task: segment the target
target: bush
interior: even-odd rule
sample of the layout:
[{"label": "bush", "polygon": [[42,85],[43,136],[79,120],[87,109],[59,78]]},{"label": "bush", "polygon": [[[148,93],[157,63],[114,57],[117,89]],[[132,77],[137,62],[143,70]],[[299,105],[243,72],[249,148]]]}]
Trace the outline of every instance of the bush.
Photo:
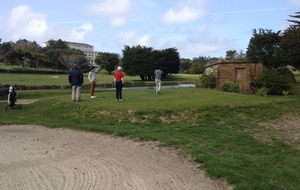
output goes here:
[{"label": "bush", "polygon": [[196,81],[196,86],[199,87],[210,88],[214,88],[215,86],[215,81],[214,83],[215,77],[214,79],[213,73],[208,73],[210,74],[201,75],[199,76],[199,80]]},{"label": "bush", "polygon": [[261,76],[253,80],[250,84],[251,88],[256,92],[260,89],[264,88],[264,87],[268,89],[268,95],[283,95],[282,91],[289,91],[292,87],[296,80],[292,72],[286,67],[280,67],[276,69],[266,70],[264,70]]},{"label": "bush", "polygon": [[264,87],[259,89],[258,89],[256,93],[257,94],[261,96],[266,96],[268,93],[269,91],[270,90]]},{"label": "bush", "polygon": [[70,72],[68,71],[52,70],[30,70],[14,69],[16,70],[9,69],[11,70],[7,69],[0,69],[0,73],[11,73],[28,74],[66,74]]},{"label": "bush", "polygon": [[227,82],[225,82],[222,87],[221,89],[226,92],[231,92],[238,93],[240,92],[240,88],[238,84],[234,84]]},{"label": "bush", "polygon": [[8,88],[2,87],[0,87],[0,96],[1,98],[0,99],[4,100],[2,99],[7,99],[8,92]]}]

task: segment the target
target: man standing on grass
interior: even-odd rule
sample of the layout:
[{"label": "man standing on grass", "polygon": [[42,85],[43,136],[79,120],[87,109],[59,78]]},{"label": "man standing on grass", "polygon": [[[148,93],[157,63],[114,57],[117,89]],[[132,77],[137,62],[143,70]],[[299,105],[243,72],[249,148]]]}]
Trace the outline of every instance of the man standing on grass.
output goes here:
[{"label": "man standing on grass", "polygon": [[72,87],[72,93],[71,98],[75,103],[75,101],[80,102],[81,100],[81,88],[83,85],[83,72],[79,70],[78,66],[79,65],[75,64],[73,65],[73,69],[70,71],[68,79],[70,84]]},{"label": "man standing on grass", "polygon": [[161,81],[163,73],[163,71],[162,71],[160,66],[158,70],[157,68],[154,72],[155,77],[156,91],[157,94],[160,94],[161,86]]},{"label": "man standing on grass", "polygon": [[90,83],[90,97],[92,98],[96,98],[96,96],[94,94],[96,82],[96,78],[95,67],[93,66],[92,65],[88,75],[88,79]]}]

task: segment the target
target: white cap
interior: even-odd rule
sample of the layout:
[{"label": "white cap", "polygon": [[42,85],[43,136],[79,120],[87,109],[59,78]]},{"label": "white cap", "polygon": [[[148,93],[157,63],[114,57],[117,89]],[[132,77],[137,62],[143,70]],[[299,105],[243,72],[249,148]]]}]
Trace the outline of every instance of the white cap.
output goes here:
[{"label": "white cap", "polygon": [[120,66],[116,69],[118,70],[122,70],[122,67]]}]

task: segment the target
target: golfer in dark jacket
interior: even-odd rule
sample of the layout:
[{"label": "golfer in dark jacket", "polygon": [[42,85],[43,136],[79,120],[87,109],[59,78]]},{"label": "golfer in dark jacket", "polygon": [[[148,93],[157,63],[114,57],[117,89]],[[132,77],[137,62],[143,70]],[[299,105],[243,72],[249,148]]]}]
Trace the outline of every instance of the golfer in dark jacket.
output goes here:
[{"label": "golfer in dark jacket", "polygon": [[79,65],[75,64],[73,65],[73,69],[70,71],[68,79],[70,84],[72,87],[72,92],[71,99],[74,101],[81,101],[81,88],[83,85],[83,72],[79,70],[78,66]]}]

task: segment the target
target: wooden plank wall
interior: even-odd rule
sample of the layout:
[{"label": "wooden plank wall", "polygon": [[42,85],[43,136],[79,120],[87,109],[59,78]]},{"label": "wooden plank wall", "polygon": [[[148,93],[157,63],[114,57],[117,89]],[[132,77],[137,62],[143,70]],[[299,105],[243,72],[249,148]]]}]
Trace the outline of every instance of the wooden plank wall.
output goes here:
[{"label": "wooden plank wall", "polygon": [[246,79],[242,79],[246,84],[246,92],[251,92],[251,90],[250,83],[253,77],[256,77],[260,75],[262,71],[262,64],[260,63],[254,64],[256,63],[218,63],[214,68],[214,74],[216,77],[216,85],[217,89],[222,87],[224,83],[229,82],[229,83],[236,84],[235,78],[236,79],[235,73],[236,75],[236,69],[246,69]]}]

